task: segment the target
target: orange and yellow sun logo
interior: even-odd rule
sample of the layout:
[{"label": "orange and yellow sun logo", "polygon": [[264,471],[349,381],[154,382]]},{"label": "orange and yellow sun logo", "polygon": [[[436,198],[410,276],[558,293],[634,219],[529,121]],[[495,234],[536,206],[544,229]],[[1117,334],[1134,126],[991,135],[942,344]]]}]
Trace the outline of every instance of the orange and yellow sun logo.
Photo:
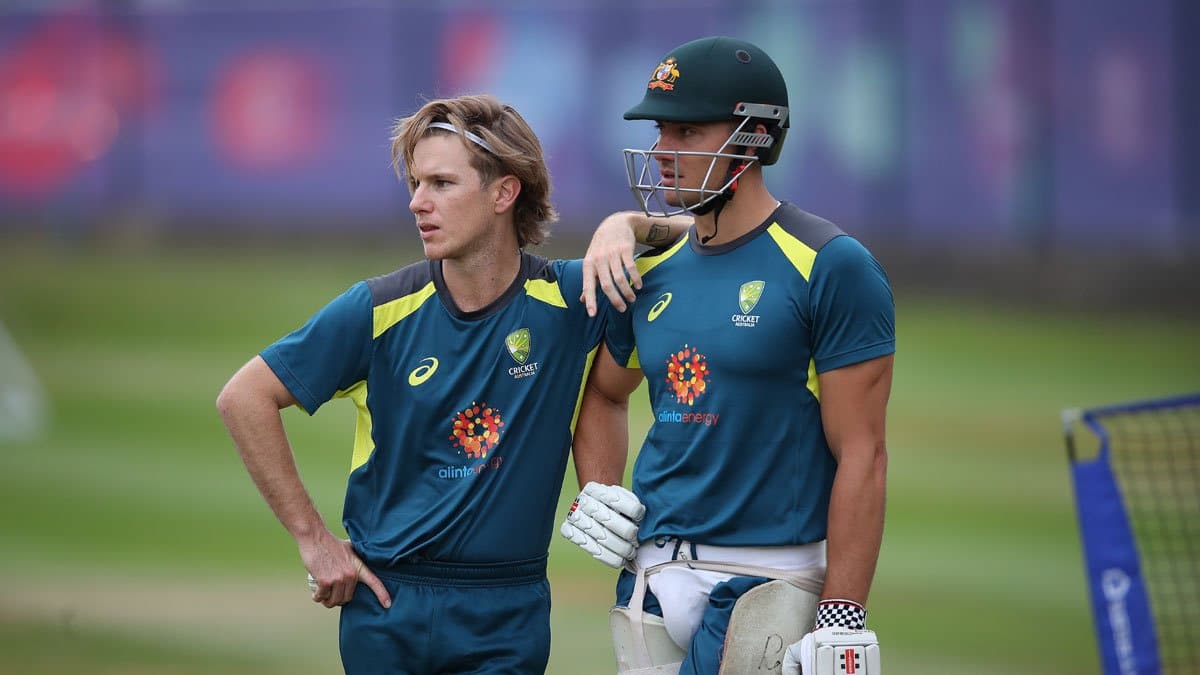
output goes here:
[{"label": "orange and yellow sun logo", "polygon": [[449,439],[454,440],[454,447],[461,448],[469,458],[485,458],[492,449],[497,445],[504,422],[499,411],[485,403],[473,403],[472,406],[456,414],[453,423],[453,429]]},{"label": "orange and yellow sun logo", "polygon": [[667,363],[667,374],[666,381],[672,388],[678,402],[691,405],[705,393],[711,373],[706,362],[706,357],[695,349],[685,344],[683,349],[671,354]]}]

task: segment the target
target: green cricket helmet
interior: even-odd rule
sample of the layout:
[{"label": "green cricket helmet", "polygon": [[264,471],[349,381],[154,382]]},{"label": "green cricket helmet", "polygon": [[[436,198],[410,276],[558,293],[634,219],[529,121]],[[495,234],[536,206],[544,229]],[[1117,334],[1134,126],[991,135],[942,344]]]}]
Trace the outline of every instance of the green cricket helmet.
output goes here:
[{"label": "green cricket helmet", "polygon": [[[652,71],[642,101],[624,114],[624,119],[695,123],[734,120],[740,122],[723,145],[738,152],[704,152],[625,149],[624,153],[630,189],[647,214],[664,216],[690,212],[703,215],[722,200],[731,199],[739,172],[756,162],[762,165],[773,165],[778,159],[789,124],[787,88],[783,76],[771,58],[754,44],[731,37],[715,36],[687,42],[668,53]],[[704,181],[699,188],[662,187],[657,159],[699,154],[712,158]],[[724,185],[718,189],[707,189],[708,178],[717,170],[718,161],[729,160]],[[674,208],[665,203],[663,192],[674,192],[682,207]],[[764,124],[767,133],[755,133],[758,123]],[[662,208],[650,209],[650,201],[656,201]]]}]

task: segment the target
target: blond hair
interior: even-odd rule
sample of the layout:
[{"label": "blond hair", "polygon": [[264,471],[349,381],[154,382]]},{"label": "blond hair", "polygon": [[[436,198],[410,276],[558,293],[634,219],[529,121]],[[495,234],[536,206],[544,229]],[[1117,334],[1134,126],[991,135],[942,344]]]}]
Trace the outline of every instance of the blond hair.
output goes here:
[{"label": "blond hair", "polygon": [[[513,175],[520,181],[521,189],[513,209],[513,217],[519,246],[542,243],[549,233],[549,225],[559,218],[550,200],[551,183],[540,141],[526,122],[516,110],[489,95],[467,95],[453,98],[429,101],[411,116],[397,120],[392,128],[391,143],[392,165],[402,181],[412,165],[415,147],[422,138],[434,134],[448,134],[452,132],[429,125],[439,122],[449,123],[457,130],[470,154],[470,164],[480,175],[483,185],[501,176]],[[469,133],[483,140],[484,145],[468,138]]]}]

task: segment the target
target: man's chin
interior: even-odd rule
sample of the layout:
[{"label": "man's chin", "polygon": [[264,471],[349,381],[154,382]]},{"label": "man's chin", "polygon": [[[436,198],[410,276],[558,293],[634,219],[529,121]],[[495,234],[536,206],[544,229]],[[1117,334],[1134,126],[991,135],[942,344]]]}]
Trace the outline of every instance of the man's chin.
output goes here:
[{"label": "man's chin", "polygon": [[446,246],[428,242],[423,242],[423,252],[426,259],[433,260],[444,260],[450,257],[450,251]]}]

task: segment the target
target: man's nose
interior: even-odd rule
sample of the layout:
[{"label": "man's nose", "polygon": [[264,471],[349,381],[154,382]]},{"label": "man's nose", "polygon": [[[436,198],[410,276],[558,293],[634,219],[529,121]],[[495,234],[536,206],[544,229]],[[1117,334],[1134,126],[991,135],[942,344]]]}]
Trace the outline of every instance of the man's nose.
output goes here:
[{"label": "man's nose", "polygon": [[422,188],[418,186],[413,192],[410,201],[409,208],[412,213],[416,214],[421,212],[428,211],[428,201]]}]

